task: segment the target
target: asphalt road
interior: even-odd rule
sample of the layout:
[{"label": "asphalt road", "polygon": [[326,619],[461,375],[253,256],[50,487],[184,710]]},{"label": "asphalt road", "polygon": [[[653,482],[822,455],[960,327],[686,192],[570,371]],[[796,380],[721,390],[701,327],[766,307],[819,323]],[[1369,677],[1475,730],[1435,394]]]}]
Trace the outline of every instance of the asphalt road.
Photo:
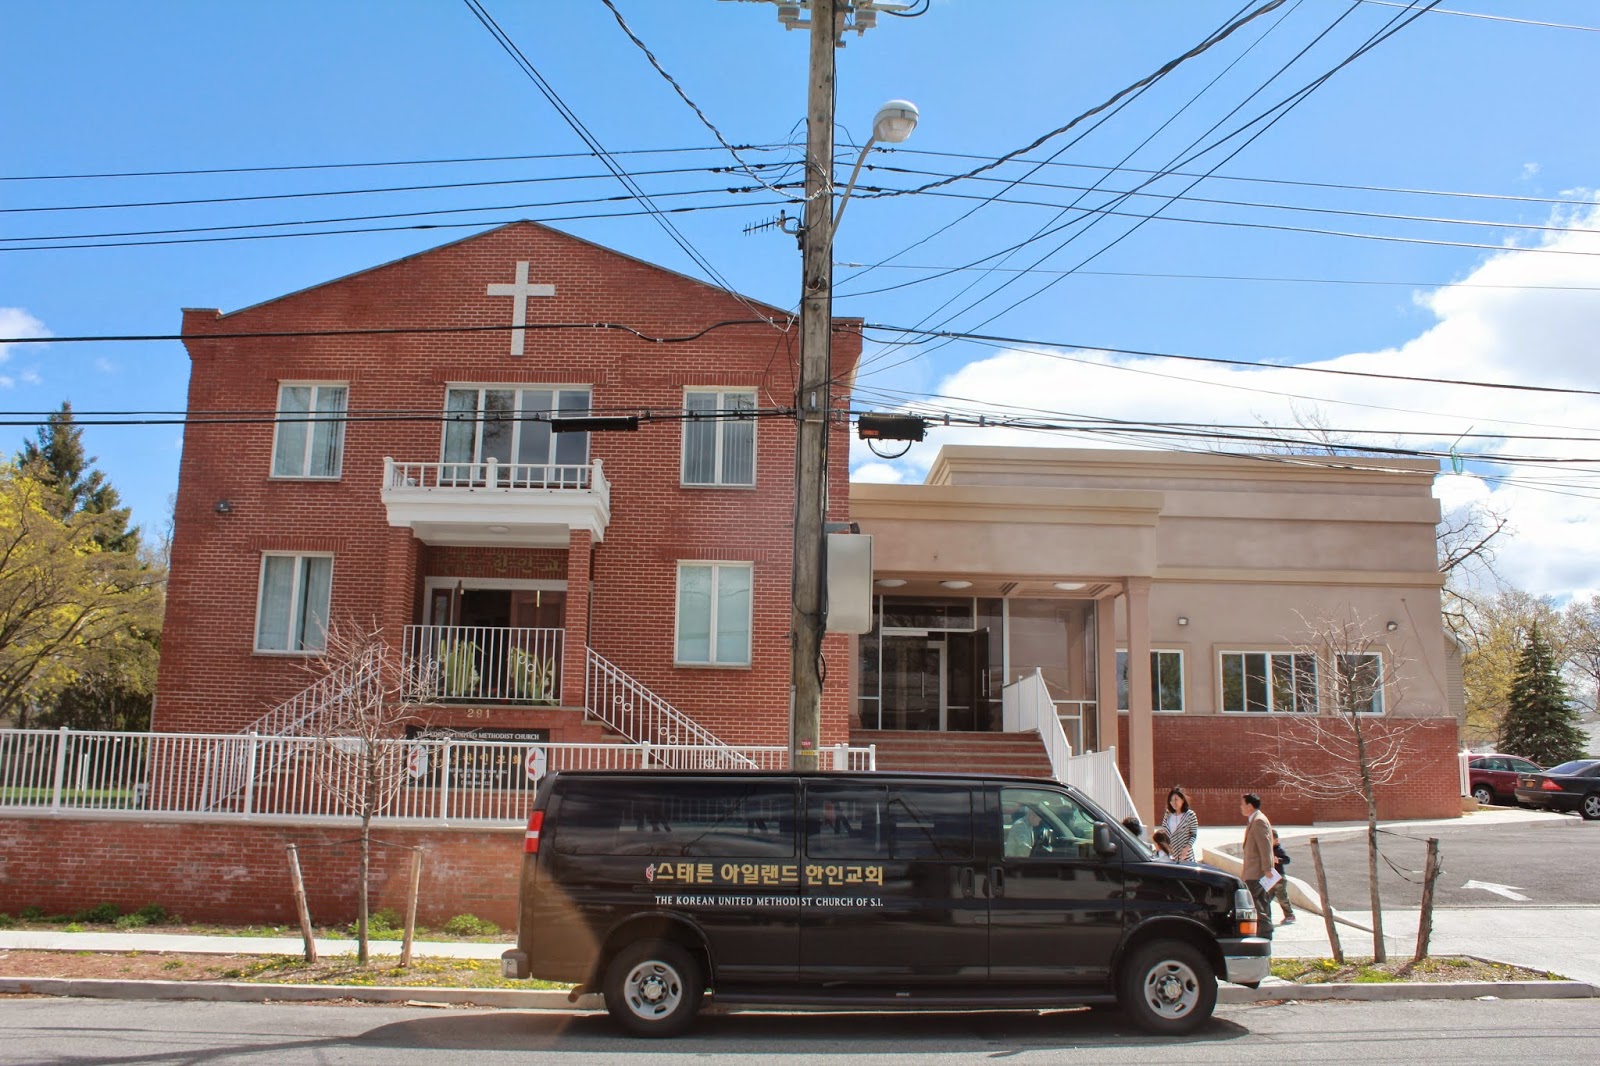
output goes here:
[{"label": "asphalt road", "polygon": [[1136,1035],[1114,1016],[1091,1012],[881,1015],[755,1014],[706,1017],[686,1036],[667,1042],[621,1037],[605,1017],[521,1012],[309,1005],[183,1003],[11,998],[0,1001],[0,1062],[120,1066],[213,1063],[437,1064],[441,1061],[575,1063],[714,1064],[783,1055],[787,1064],[865,1063],[922,1066],[935,1056],[957,1061],[1003,1058],[1017,1063],[1126,1064],[1269,1064],[1362,1061],[1364,1065],[1590,1061],[1600,1033],[1600,1000],[1294,1004],[1224,1008],[1202,1033],[1179,1041]]},{"label": "asphalt road", "polygon": [[[1600,904],[1600,863],[1600,821],[1587,822],[1574,815],[1544,821],[1483,825],[1435,826],[1380,834],[1380,852],[1389,862],[1380,862],[1380,887],[1385,907],[1419,907],[1427,837],[1439,838],[1443,870],[1435,888],[1437,907],[1550,907]],[[1334,907],[1354,910],[1366,908],[1368,876],[1365,831],[1317,833]],[[1315,872],[1309,847],[1304,838],[1285,842],[1293,861],[1288,872],[1315,887]],[[1482,887],[1465,887],[1472,881],[1499,886],[1527,899],[1522,900]]]}]

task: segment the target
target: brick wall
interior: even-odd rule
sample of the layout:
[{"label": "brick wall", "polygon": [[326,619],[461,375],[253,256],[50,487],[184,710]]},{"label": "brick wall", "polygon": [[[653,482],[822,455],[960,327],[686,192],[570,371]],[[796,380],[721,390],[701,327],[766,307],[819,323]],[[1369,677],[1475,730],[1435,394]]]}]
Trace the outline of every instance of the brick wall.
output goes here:
[{"label": "brick wall", "polygon": [[[1245,791],[1261,796],[1263,810],[1273,822],[1289,825],[1366,819],[1365,803],[1358,797],[1319,801],[1261,768],[1270,764],[1283,736],[1305,735],[1307,723],[1289,716],[1156,715],[1154,719],[1154,758],[1157,801],[1164,805],[1166,791],[1174,785],[1182,785],[1202,824],[1243,824],[1239,801]],[[1460,749],[1457,720],[1452,717],[1413,719],[1373,719],[1363,723],[1376,741],[1390,729],[1405,729],[1404,760],[1398,781],[1376,789],[1380,819],[1456,818],[1461,812],[1457,753]],[[1324,773],[1338,765],[1332,755],[1294,746],[1295,759],[1310,772]],[[1120,715],[1119,763],[1127,778],[1127,714]]]},{"label": "brick wall", "polygon": [[[528,299],[528,323],[620,322],[653,336],[683,336],[718,322],[753,319],[750,306],[701,283],[535,224],[518,223],[227,315],[186,310],[183,328],[192,362],[189,411],[274,410],[280,381],[348,382],[350,412],[442,411],[447,384],[584,384],[600,411],[679,410],[686,385],[755,388],[760,408],[793,406],[798,337],[761,323],[715,329],[687,344],[660,344],[606,329],[529,332],[524,357],[511,357],[507,332],[206,340],[207,335],[252,332],[508,325],[510,299],[485,296],[486,285],[511,281],[517,261],[529,261],[531,281],[554,283],[557,297]],[[390,528],[379,496],[383,459],[436,461],[440,455],[441,425],[427,417],[417,421],[353,421],[346,427],[341,478],[325,482],[270,479],[272,425],[189,425],[185,432],[155,727],[164,731],[236,731],[309,684],[304,657],[253,653],[260,556],[267,550],[333,552],[332,619],[399,627],[419,621],[424,575],[566,577],[575,569],[568,551],[553,575],[549,551],[486,551],[422,546],[407,529]],[[681,423],[648,422],[636,433],[592,434],[589,449],[612,483],[612,523],[592,552],[592,599],[567,639],[581,651],[583,640],[729,742],[780,743],[787,741],[794,423],[770,417],[757,422],[755,488],[681,488]],[[753,665],[746,669],[685,669],[672,665],[677,562],[719,559],[754,563]],[[848,638],[832,637],[824,645],[830,668],[824,694],[823,741],[846,740],[849,697]],[[834,519],[848,512],[848,425],[840,420],[831,434],[830,501]],[[834,334],[834,372],[846,379],[860,352],[860,336],[845,327]]]},{"label": "brick wall", "polygon": [[[48,914],[70,914],[105,901],[127,912],[154,902],[187,920],[285,924],[297,923],[284,846],[297,844],[312,917],[317,924],[347,923],[356,917],[358,854],[354,828],[43,818],[12,818],[0,824],[0,912],[15,914],[28,905],[40,907]],[[437,927],[457,914],[469,913],[514,929],[523,830],[412,830],[384,827],[373,836],[392,843],[426,848],[419,897],[419,922]],[[410,852],[390,847],[373,848],[370,906],[402,911],[409,881]]]}]

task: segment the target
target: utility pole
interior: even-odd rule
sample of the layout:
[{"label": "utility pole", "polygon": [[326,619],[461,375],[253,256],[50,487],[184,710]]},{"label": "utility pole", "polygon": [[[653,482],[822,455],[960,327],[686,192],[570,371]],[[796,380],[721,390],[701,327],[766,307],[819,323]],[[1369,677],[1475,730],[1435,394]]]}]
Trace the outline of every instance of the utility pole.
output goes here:
[{"label": "utility pole", "polygon": [[797,408],[792,596],[792,687],[790,766],[798,770],[817,770],[821,725],[822,579],[827,478],[827,447],[831,416],[831,344],[835,50],[839,32],[836,0],[811,0],[804,215],[801,239],[802,259],[801,342]]}]

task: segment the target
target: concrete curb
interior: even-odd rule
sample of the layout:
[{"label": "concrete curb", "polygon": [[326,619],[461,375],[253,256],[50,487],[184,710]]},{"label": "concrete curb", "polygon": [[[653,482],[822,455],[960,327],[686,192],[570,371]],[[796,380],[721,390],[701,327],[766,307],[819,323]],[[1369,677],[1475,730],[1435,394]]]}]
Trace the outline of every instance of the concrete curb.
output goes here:
[{"label": "concrete curb", "polygon": [[500,989],[282,984],[239,982],[188,982],[178,981],[0,977],[0,993],[71,997],[147,1000],[193,1000],[238,1002],[355,1000],[364,1002],[387,1003],[462,1004],[490,1007],[532,1010],[604,1010],[603,998],[596,994],[584,995],[574,1005],[564,991]]},{"label": "concrete curb", "polygon": [[[0,977],[0,994],[144,1000],[197,1000],[227,1002],[294,1002],[344,1000],[378,1003],[467,1005],[506,1009],[557,1011],[591,1011],[604,1009],[602,996],[587,993],[573,1004],[565,992],[536,990],[274,984],[234,982],[199,982]],[[1341,1000],[1379,1002],[1414,1000],[1470,1000],[1488,997],[1503,999],[1575,999],[1600,997],[1600,988],[1578,981],[1314,984],[1273,983],[1254,989],[1225,984],[1219,985],[1219,1004],[1245,1004],[1291,1000],[1304,1001]]]},{"label": "concrete curb", "polygon": [[1219,1004],[1241,1004],[1290,1000],[1305,1001],[1343,1000],[1373,1002],[1389,1002],[1411,1000],[1471,1000],[1488,997],[1503,999],[1576,999],[1600,997],[1600,987],[1577,981],[1505,981],[1501,982],[1411,982],[1296,984],[1287,982],[1267,984],[1255,989],[1229,985],[1219,985]]}]

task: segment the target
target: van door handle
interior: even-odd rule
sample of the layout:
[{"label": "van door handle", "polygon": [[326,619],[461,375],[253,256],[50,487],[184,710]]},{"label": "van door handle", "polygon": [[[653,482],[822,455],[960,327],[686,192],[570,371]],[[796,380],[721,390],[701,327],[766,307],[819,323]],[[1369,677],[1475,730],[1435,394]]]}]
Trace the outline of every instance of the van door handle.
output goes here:
[{"label": "van door handle", "polygon": [[971,867],[960,869],[960,881],[963,898],[972,899],[975,895],[975,872]]},{"label": "van door handle", "polygon": [[993,897],[998,898],[1004,896],[1004,874],[1002,868],[995,866],[991,866],[989,873],[989,877],[992,888],[992,893]]}]

